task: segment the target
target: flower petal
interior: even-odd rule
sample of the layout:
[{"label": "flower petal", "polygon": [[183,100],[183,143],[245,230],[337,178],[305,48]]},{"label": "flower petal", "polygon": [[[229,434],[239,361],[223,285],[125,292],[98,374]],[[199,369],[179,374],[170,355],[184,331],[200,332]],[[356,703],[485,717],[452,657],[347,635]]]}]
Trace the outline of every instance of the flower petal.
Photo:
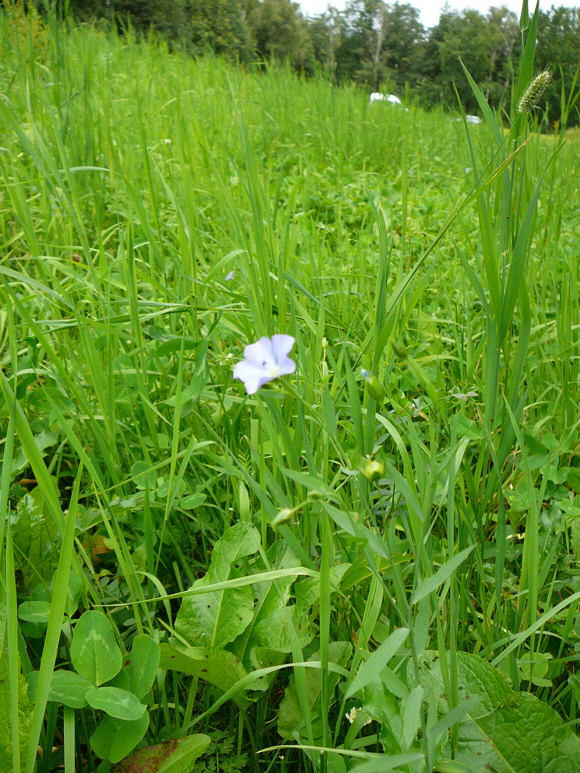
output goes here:
[{"label": "flower petal", "polygon": [[296,369],[296,364],[293,360],[288,357],[284,357],[278,362],[279,374],[280,376],[289,374],[293,373]]},{"label": "flower petal", "polygon": [[244,356],[247,361],[259,367],[265,367],[272,368],[276,363],[272,350],[272,343],[269,338],[263,336],[256,343],[246,346],[244,350]]},{"label": "flower petal", "polygon": [[248,394],[255,394],[260,387],[272,380],[272,377],[267,375],[262,367],[246,361],[241,361],[236,364],[234,368],[234,378],[243,382]]},{"label": "flower petal", "polygon": [[255,394],[260,387],[280,376],[291,374],[296,370],[296,363],[287,356],[295,344],[295,339],[291,336],[283,334],[277,334],[270,338],[263,336],[256,342],[245,347],[244,352],[245,359],[234,366],[234,378],[242,381],[248,394]]},{"label": "flower petal", "polygon": [[286,358],[292,349],[295,343],[295,339],[291,336],[283,334],[277,334],[272,336],[271,343],[271,347],[273,355],[278,365],[281,365],[283,359]]}]

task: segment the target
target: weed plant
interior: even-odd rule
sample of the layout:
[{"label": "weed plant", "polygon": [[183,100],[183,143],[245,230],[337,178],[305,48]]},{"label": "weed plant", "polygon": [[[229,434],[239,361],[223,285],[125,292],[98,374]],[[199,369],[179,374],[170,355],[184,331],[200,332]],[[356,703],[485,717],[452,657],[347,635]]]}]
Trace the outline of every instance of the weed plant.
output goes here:
[{"label": "weed plant", "polygon": [[[542,135],[538,111],[517,112],[534,74],[535,15],[524,4],[521,23],[524,48],[509,107],[495,115],[473,82],[484,121],[478,126],[447,114],[367,102],[369,95],[277,69],[238,70],[217,59],[192,60],[158,43],[27,16],[8,6],[0,16],[0,406],[1,440],[0,771],[101,770],[382,772],[577,771],[577,582],[575,564],[580,546],[576,405],[576,142]],[[294,337],[297,370],[249,395],[231,375],[247,344],[280,332]],[[563,95],[564,115],[574,95]]]}]

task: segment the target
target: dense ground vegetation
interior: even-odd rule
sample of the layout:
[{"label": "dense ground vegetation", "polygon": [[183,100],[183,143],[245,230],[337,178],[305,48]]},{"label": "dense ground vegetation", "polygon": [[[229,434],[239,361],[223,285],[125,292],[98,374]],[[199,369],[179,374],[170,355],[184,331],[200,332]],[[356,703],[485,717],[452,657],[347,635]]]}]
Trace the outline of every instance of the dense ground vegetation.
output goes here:
[{"label": "dense ground vegetation", "polygon": [[[524,18],[522,58],[507,115],[493,113],[472,83],[485,122],[475,127],[443,112],[369,104],[367,92],[273,67],[256,73],[109,31],[73,27],[14,12],[0,15],[0,460],[0,771],[129,771],[348,771],[574,773],[578,759],[577,560],[579,549],[576,384],[577,295],[576,141],[537,132],[533,47],[537,18]],[[273,334],[292,335],[297,370],[248,395],[232,375],[246,345]]]},{"label": "dense ground vegetation", "polygon": [[[515,14],[499,4],[483,14],[473,10],[443,12],[437,25],[428,30],[420,23],[418,11],[409,3],[388,3],[383,0],[350,0],[342,13],[332,8],[315,19],[304,18],[293,0],[117,0],[105,3],[94,0],[71,0],[67,4],[77,20],[107,20],[124,30],[129,25],[138,32],[157,30],[171,43],[195,54],[213,52],[249,66],[259,60],[289,62],[295,70],[310,75],[317,72],[335,83],[355,82],[373,91],[392,91],[426,107],[441,104],[456,107],[455,83],[467,112],[478,111],[477,102],[463,75],[460,57],[494,108],[508,104],[512,74],[521,52],[518,20]],[[580,11],[555,5],[540,13],[536,65],[538,69],[551,69],[554,77],[541,102],[549,125],[560,119],[562,94],[572,91],[578,68],[578,40],[580,36]],[[577,124],[579,114],[574,110],[568,120]],[[46,6],[46,0],[39,0],[40,7]]]}]

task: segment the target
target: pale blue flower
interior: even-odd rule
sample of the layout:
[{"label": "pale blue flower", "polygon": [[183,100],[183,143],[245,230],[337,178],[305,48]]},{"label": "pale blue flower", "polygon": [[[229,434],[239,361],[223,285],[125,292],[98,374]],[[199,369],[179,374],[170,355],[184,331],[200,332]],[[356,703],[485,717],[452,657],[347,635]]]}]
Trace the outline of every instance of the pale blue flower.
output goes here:
[{"label": "pale blue flower", "polygon": [[264,336],[256,342],[245,347],[244,352],[244,360],[236,364],[234,370],[234,379],[242,380],[248,394],[255,394],[261,386],[281,376],[293,373],[297,365],[288,356],[294,345],[295,339],[291,336],[283,334],[277,334],[269,338]]},{"label": "pale blue flower", "polygon": [[235,273],[232,269],[225,277],[225,281],[230,281],[234,278],[235,274]]}]

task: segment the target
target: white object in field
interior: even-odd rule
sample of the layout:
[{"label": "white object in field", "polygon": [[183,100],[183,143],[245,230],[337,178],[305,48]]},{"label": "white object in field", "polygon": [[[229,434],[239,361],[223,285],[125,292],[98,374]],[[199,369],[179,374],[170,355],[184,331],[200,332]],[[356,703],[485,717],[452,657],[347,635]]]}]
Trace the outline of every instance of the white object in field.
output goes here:
[{"label": "white object in field", "polygon": [[467,122],[471,124],[480,124],[481,122],[481,118],[479,117],[480,116],[467,114],[465,117]]},{"label": "white object in field", "polygon": [[391,94],[387,95],[376,92],[370,93],[370,103],[378,101],[386,101],[392,104],[401,104],[401,100],[395,95]]}]

